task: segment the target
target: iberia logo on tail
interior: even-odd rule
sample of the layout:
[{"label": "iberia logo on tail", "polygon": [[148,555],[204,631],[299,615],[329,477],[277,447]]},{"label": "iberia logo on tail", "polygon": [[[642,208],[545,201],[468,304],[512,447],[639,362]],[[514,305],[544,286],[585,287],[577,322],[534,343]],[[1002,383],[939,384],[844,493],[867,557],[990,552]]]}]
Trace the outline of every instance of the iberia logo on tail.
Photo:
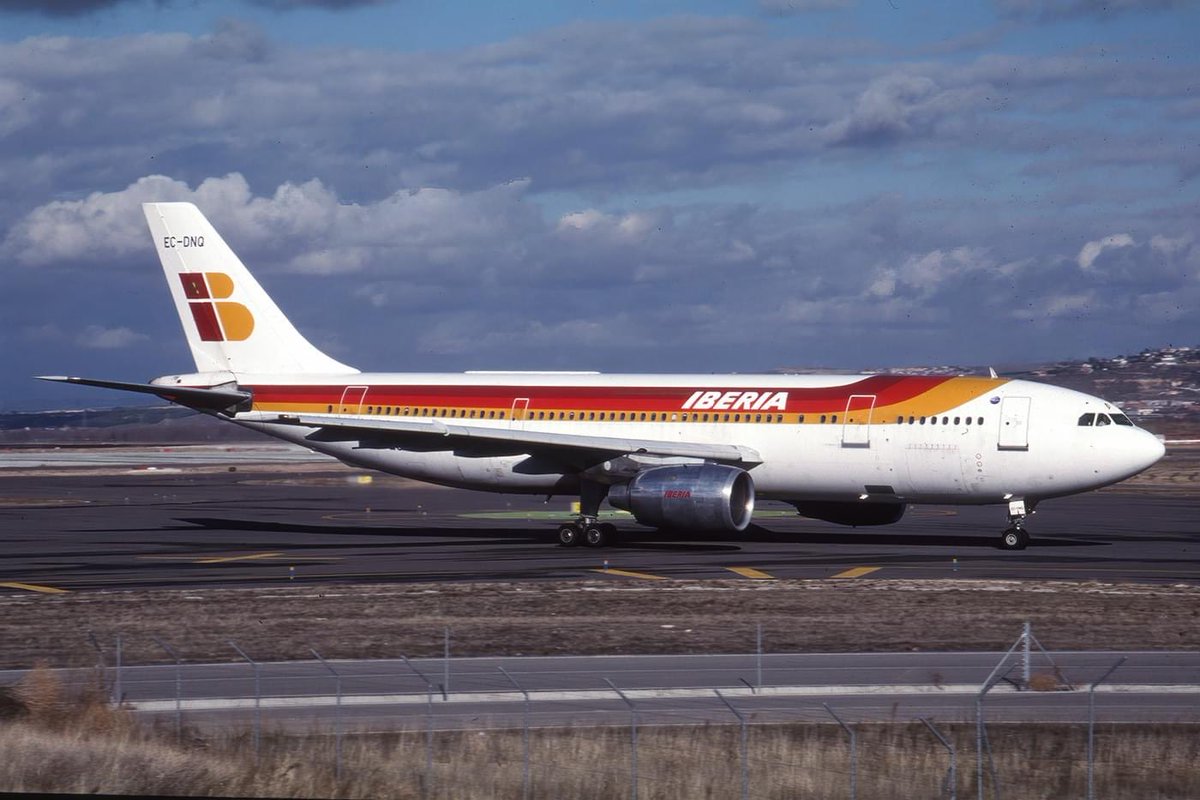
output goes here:
[{"label": "iberia logo on tail", "polygon": [[226,300],[232,295],[234,288],[233,280],[227,274],[216,272],[188,272],[179,275],[194,320],[202,341],[245,341],[254,330],[254,318],[249,309],[243,304]]}]

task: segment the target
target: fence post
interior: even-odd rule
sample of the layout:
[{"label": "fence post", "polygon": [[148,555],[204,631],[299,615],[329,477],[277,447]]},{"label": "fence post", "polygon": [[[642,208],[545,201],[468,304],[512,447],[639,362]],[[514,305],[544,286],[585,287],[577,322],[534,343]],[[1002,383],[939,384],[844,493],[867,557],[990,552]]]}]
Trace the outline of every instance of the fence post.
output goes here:
[{"label": "fence post", "polygon": [[444,662],[443,667],[444,677],[442,689],[444,696],[448,695],[451,686],[450,679],[450,629],[447,625],[444,629]]},{"label": "fence post", "polygon": [[857,768],[857,759],[856,736],[853,730],[843,722],[833,710],[827,704],[821,703],[824,708],[835,720],[849,736],[851,749],[850,758],[850,792],[851,800],[856,800],[857,778],[856,772]]},{"label": "fence post", "polygon": [[497,667],[500,672],[510,681],[524,697],[523,742],[523,800],[529,800],[531,788],[530,771],[530,695],[503,667]]},{"label": "fence post", "polygon": [[637,721],[637,711],[635,706],[625,693],[605,677],[605,681],[629,707],[631,715],[631,800],[637,800],[638,794],[638,784]]},{"label": "fence post", "polygon": [[310,647],[310,651],[335,678],[336,703],[335,708],[335,781],[340,783],[342,770],[342,733],[341,716],[342,694],[342,683],[341,676],[315,649]]},{"label": "fence post", "polygon": [[87,633],[89,641],[97,653],[97,667],[101,684],[109,693],[110,702],[116,707],[119,703],[119,698],[113,697],[113,691],[108,683],[107,666],[102,648],[93,632],[89,631]]},{"label": "fence post", "polygon": [[401,658],[408,667],[422,680],[426,683],[427,688],[426,765],[422,783],[422,796],[427,797],[432,793],[433,762],[433,694],[434,686],[424,674],[413,665],[406,655],[401,654]]},{"label": "fence post", "polygon": [[957,780],[956,751],[954,747],[941,733],[932,723],[928,718],[921,717],[920,720],[947,750],[950,757],[950,763],[947,778],[949,788],[950,800],[957,800]]},{"label": "fence post", "polygon": [[747,720],[744,715],[725,698],[718,689],[713,688],[714,693],[738,719],[740,727],[740,750],[741,772],[741,794],[742,800],[748,800],[749,796],[748,744],[747,727]]},{"label": "fence post", "polygon": [[230,639],[228,643],[243,658],[251,664],[254,672],[255,692],[255,717],[254,742],[256,762],[260,759],[261,751],[261,689],[260,666],[235,643]]},{"label": "fence post", "polygon": [[116,638],[115,691],[118,707],[123,701],[122,678],[122,660],[123,652],[121,635],[118,631]]},{"label": "fence post", "polygon": [[[978,800],[983,800],[984,795],[983,780],[983,750],[986,739],[986,731],[983,715],[983,703],[985,696],[1000,680],[1004,679],[1011,670],[1014,665],[1009,665],[1002,674],[999,669],[1004,666],[1010,656],[1021,640],[1017,640],[993,670],[976,695],[976,743],[977,765],[977,793]],[[990,742],[987,742],[989,764],[993,782],[993,792],[995,797],[999,798],[998,780],[991,759]]]},{"label": "fence post", "polygon": [[174,659],[176,667],[175,672],[175,724],[177,743],[181,743],[182,737],[181,685],[182,687],[181,662],[181,658],[171,646],[154,635],[150,637]]},{"label": "fence post", "polygon": [[1088,734],[1087,777],[1087,800],[1094,800],[1094,704],[1094,693],[1097,686],[1105,680],[1126,661],[1127,657],[1123,656],[1115,663],[1098,679],[1090,685],[1088,692],[1089,701]]},{"label": "fence post", "polygon": [[762,622],[756,623],[756,684],[757,688],[761,689],[763,685],[763,666],[762,662],[763,656],[763,647]]}]

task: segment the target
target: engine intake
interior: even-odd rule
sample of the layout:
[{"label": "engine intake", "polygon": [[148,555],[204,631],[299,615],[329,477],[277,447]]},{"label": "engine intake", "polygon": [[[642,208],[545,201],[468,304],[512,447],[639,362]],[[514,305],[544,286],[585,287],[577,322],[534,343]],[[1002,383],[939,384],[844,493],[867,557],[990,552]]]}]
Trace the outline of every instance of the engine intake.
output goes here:
[{"label": "engine intake", "polygon": [[709,531],[742,531],[750,524],[755,502],[754,483],[749,473],[738,468],[718,465],[673,465],[653,468],[640,472],[629,483],[611,486],[608,499],[614,507],[631,512],[640,523],[654,526]]}]

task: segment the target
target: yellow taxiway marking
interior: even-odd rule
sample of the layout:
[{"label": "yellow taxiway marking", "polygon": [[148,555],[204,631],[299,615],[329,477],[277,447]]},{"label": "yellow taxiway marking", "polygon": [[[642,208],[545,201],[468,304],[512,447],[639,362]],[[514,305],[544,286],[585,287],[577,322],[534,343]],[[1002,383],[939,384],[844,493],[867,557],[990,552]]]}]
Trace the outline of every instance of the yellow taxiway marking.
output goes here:
[{"label": "yellow taxiway marking", "polygon": [[68,590],[49,586],[28,584],[17,582],[0,582],[0,587],[29,591],[47,594],[59,594],[68,593]]},{"label": "yellow taxiway marking", "polygon": [[208,558],[198,560],[194,563],[203,564],[210,564],[263,559],[280,557],[284,553],[278,552],[245,555]]},{"label": "yellow taxiway marking", "polygon": [[726,567],[726,569],[746,578],[756,580],[773,580],[776,578],[768,573],[749,567]]},{"label": "yellow taxiway marking", "polygon": [[831,577],[836,578],[854,578],[861,577],[879,570],[881,567],[856,567],[834,575]]},{"label": "yellow taxiway marking", "polygon": [[617,569],[596,569],[592,571],[605,574],[651,580],[669,580],[666,577],[639,572]]}]

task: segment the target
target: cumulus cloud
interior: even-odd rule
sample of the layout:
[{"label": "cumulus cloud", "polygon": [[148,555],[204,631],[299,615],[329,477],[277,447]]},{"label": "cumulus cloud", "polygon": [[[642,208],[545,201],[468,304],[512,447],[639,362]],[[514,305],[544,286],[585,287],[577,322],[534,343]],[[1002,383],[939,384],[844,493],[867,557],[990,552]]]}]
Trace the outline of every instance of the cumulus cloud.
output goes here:
[{"label": "cumulus cloud", "polygon": [[968,87],[944,88],[925,75],[892,74],[875,79],[858,96],[851,111],[826,127],[828,139],[834,144],[867,146],[889,143],[906,137],[931,133],[943,119],[970,111],[973,100],[979,92]]},{"label": "cumulus cloud", "polygon": [[1129,247],[1134,245],[1134,239],[1127,233],[1108,235],[1099,240],[1091,241],[1084,244],[1077,257],[1077,262],[1081,270],[1088,270],[1092,268],[1097,258],[1107,249]]},{"label": "cumulus cloud", "polygon": [[148,340],[149,336],[134,331],[126,327],[106,328],[102,326],[93,325],[86,328],[76,339],[76,343],[85,348],[106,350],[121,349]]},{"label": "cumulus cloud", "polygon": [[186,183],[159,175],[148,176],[115,193],[94,193],[81,200],[55,201],[35,209],[14,225],[0,249],[18,264],[30,267],[108,263],[147,251],[148,241],[141,203],[159,201],[186,201],[195,203],[227,238],[238,243],[245,254],[269,254],[269,263],[296,272],[330,274],[376,270],[402,274],[433,263],[445,269],[478,265],[480,254],[508,235],[516,235],[533,223],[535,212],[521,204],[529,182],[520,180],[474,193],[432,188],[398,192],[375,203],[347,204],[320,181],[281,185],[269,196],[254,196],[244,176],[236,173],[204,180],[193,190]]},{"label": "cumulus cloud", "polygon": [[[1194,329],[1200,257],[1194,229],[1194,68],[1162,53],[1138,59],[1136,42],[1124,41],[1121,59],[1097,59],[1093,48],[996,47],[1021,21],[1000,22],[987,37],[962,36],[944,50],[818,31],[760,14],[750,19],[689,17],[564,25],[482,45],[422,52],[297,46],[243,23],[225,21],[205,36],[161,33],[112,37],[38,37],[0,44],[0,173],[14,190],[0,195],[0,261],[9,331],[35,330],[48,307],[72,322],[44,344],[70,353],[83,326],[145,333],[121,350],[85,350],[97,366],[159,361],[168,373],[187,355],[162,286],[139,204],[148,200],[189,200],[199,205],[310,338],[355,365],[388,369],[545,368],[748,370],[819,360],[833,366],[879,365],[900,351],[904,360],[1032,359],[1051,350],[1103,351],[1185,338]],[[1163,309],[1170,324],[1148,327],[1146,309]],[[796,12],[825,3],[791,3]]]}]

